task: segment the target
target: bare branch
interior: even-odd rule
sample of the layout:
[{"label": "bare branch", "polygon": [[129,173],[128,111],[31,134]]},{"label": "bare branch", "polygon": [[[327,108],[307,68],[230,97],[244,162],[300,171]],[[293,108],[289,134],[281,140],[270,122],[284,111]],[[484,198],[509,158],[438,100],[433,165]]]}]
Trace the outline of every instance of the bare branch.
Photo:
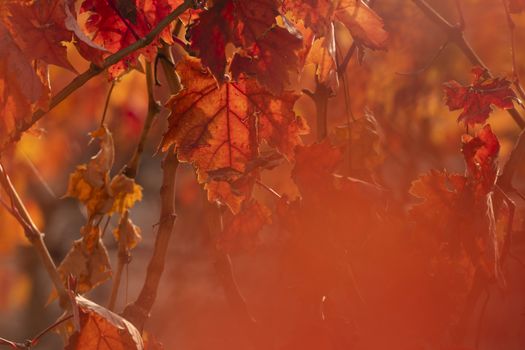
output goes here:
[{"label": "bare branch", "polygon": [[0,162],[0,182],[2,187],[11,200],[11,212],[24,229],[26,236],[37,252],[40,257],[47,272],[58,294],[61,307],[65,308],[69,305],[67,293],[61,278],[58,272],[55,264],[47,248],[43,239],[44,235],[37,227],[19,196],[2,164]]},{"label": "bare branch", "polygon": [[158,289],[165,264],[165,259],[167,254],[169,243],[175,222],[174,205],[175,175],[179,164],[176,153],[170,149],[167,153],[162,163],[163,173],[163,181],[160,193],[161,195],[161,209],[159,221],[160,222],[151,259],[148,265],[146,277],[141,291],[136,301],[128,305],[123,312],[123,316],[131,322],[140,330],[142,330],[156,299]]}]

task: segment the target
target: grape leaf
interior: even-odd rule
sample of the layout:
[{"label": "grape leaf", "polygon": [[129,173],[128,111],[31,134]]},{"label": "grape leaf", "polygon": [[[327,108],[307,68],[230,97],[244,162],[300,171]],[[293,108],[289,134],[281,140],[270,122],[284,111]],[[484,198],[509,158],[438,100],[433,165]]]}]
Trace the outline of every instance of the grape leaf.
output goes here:
[{"label": "grape leaf", "polygon": [[238,79],[243,73],[248,75],[255,76],[259,83],[278,95],[283,91],[285,84],[289,83],[289,71],[296,70],[299,63],[298,50],[302,48],[302,39],[293,28],[272,27],[261,37],[254,43],[250,49],[246,50],[241,54],[235,54],[231,64],[231,71],[234,79]]},{"label": "grape leaf", "polygon": [[297,52],[302,46],[302,36],[291,24],[284,21],[284,26],[278,26],[276,18],[279,14],[277,0],[247,1],[222,0],[214,2],[213,7],[201,13],[198,20],[191,28],[191,46],[206,65],[220,82],[224,81],[228,60],[226,47],[230,43],[240,49],[234,56],[231,69],[233,76],[237,79],[243,72],[256,76],[260,83],[275,93],[281,93],[284,86],[289,80],[289,72],[293,69],[297,70],[298,59]]},{"label": "grape leaf", "polygon": [[67,58],[66,46],[61,42],[69,42],[72,38],[72,34],[70,30],[66,28],[66,20],[67,16],[65,11],[66,3],[64,0],[42,0],[38,1],[8,1],[6,6],[9,13],[5,21],[12,35],[16,37],[17,44],[27,57],[31,59],[40,59],[47,63],[63,67],[75,72],[75,70]]},{"label": "grape leaf", "polygon": [[[301,142],[300,135],[307,131],[304,121],[293,112],[293,106],[299,95],[287,91],[277,98],[259,86],[255,80],[243,78],[236,82],[228,82],[218,86],[212,75],[204,71],[199,60],[187,57],[176,66],[184,89],[168,101],[167,106],[172,110],[169,119],[169,127],[162,140],[162,150],[166,150],[174,144],[180,160],[193,163],[197,169],[199,183],[212,182],[208,173],[221,169],[229,169],[235,173],[243,174],[249,161],[257,159],[259,144],[263,139],[289,158],[293,157],[293,148]],[[239,198],[225,201],[235,213],[239,211],[239,202],[243,196]],[[228,196],[224,181],[222,181],[220,192]],[[207,184],[209,193],[213,194],[212,188],[219,185]],[[232,176],[230,183],[238,179]]]},{"label": "grape leaf", "polygon": [[0,119],[0,139],[4,139],[8,135],[17,129],[25,121],[25,118],[30,118],[33,111],[37,108],[42,108],[46,110],[50,95],[49,84],[47,77],[47,67],[40,64],[35,65],[25,54],[16,43],[7,28],[0,22],[0,50],[2,53],[0,56],[0,113],[2,116]]},{"label": "grape leaf", "polygon": [[385,49],[388,37],[388,33],[384,29],[384,25],[383,21],[370,7],[360,0],[339,0],[334,14],[335,20],[342,22],[350,32],[355,41],[360,45],[375,50]]},{"label": "grape leaf", "polygon": [[483,124],[488,118],[492,110],[492,105],[504,109],[509,109],[513,108],[513,100],[517,97],[511,88],[512,82],[504,78],[487,78],[485,69],[477,66],[472,69],[474,79],[470,85],[464,86],[456,81],[450,81],[443,84],[445,95],[445,102],[451,111],[458,110],[463,110],[458,118],[458,122],[462,121],[470,125],[478,123]]},{"label": "grape leaf", "polygon": [[285,11],[289,11],[293,14],[296,21],[303,20],[306,26],[313,29],[317,35],[322,36],[324,35],[326,30],[331,23],[332,19],[332,15],[334,10],[335,2],[331,0],[284,0],[283,4]]},{"label": "grape leaf", "polygon": [[358,44],[371,49],[385,49],[388,37],[388,33],[384,30],[384,22],[368,5],[361,0],[338,0],[334,1],[324,0],[285,0],[284,4],[285,8],[293,13],[296,20],[304,19],[306,26],[312,28],[319,38],[328,34],[333,21],[338,21],[344,24],[351,34],[353,38]]},{"label": "grape leaf", "polygon": [[[437,242],[442,243],[451,257],[458,256],[464,250],[473,266],[482,268],[486,273],[488,277],[494,277],[503,283],[500,264],[500,257],[506,234],[501,228],[496,227],[495,207],[493,203],[493,193],[497,171],[496,161],[499,149],[499,143],[496,137],[492,132],[490,126],[486,125],[475,137],[467,135],[463,137],[463,152],[467,168],[466,176],[450,174],[433,170],[429,173],[421,176],[412,183],[410,193],[424,201],[411,208],[410,213],[419,230],[432,235]],[[441,218],[436,222],[435,217]]]},{"label": "grape leaf", "polygon": [[[99,57],[94,56],[92,52],[90,56],[85,58],[92,60],[99,60],[132,44],[137,40],[145,36],[173,9],[172,3],[177,5],[177,1],[157,0],[133,0],[133,3],[125,5],[122,1],[118,2],[114,0],[84,0],[80,8],[80,12],[89,14],[86,24],[87,33],[92,35],[91,40],[96,44],[105,48],[109,52],[100,52]],[[113,79],[123,74],[131,68],[140,68],[138,58],[142,54],[149,60],[153,60],[158,44],[158,39],[146,47],[131,54],[108,69],[109,76]],[[173,43],[170,26],[163,31],[159,37],[168,43]],[[124,8],[128,9],[132,8],[133,15],[127,9],[124,14],[118,12]]]},{"label": "grape leaf", "polygon": [[226,45],[233,40],[234,20],[234,3],[231,1],[217,1],[211,9],[200,14],[197,24],[191,26],[191,48],[197,52],[202,61],[211,71],[219,81],[223,81],[227,63],[226,50]]},{"label": "grape leaf", "polygon": [[[85,293],[95,288],[106,281],[111,278],[111,267],[108,253],[103,243],[100,239],[100,234],[96,234],[89,238],[89,233],[85,232],[86,236],[73,242],[72,247],[58,267],[58,271],[64,282],[67,282],[68,276],[73,275],[77,280],[77,286],[76,291],[79,293]],[[50,299],[54,299],[56,293],[53,293]],[[92,229],[99,230],[97,227]]]},{"label": "grape leaf", "polygon": [[100,139],[100,149],[98,153],[90,159],[89,163],[79,165],[76,169],[70,176],[66,196],[76,198],[87,206],[88,214],[90,218],[97,214],[111,214],[115,212],[123,213],[134,205],[135,202],[142,199],[142,189],[134,180],[122,174],[110,178],[110,171],[114,162],[114,148],[113,137],[110,131],[104,126],[89,134],[92,138],[96,138]]},{"label": "grape leaf", "polygon": [[75,307],[78,307],[80,322],[80,329],[71,336],[65,350],[81,350],[85,349],[102,350],[144,350],[143,341],[139,332],[132,324],[120,316],[89,300],[81,296],[75,296]]}]

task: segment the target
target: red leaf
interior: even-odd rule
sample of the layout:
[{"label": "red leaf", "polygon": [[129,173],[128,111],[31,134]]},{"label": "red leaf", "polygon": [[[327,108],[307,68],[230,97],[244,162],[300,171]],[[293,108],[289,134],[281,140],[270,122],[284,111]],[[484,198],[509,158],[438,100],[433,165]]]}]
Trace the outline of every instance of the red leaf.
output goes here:
[{"label": "red leaf", "polygon": [[47,103],[49,99],[49,89],[47,75],[47,67],[40,65],[40,64],[35,67],[33,63],[18,46],[9,32],[0,21],[0,59],[0,139],[4,139],[9,134],[18,128],[24,122],[25,118],[30,118],[33,110],[38,107],[47,108]]},{"label": "red leaf", "polygon": [[284,4],[285,8],[293,13],[296,20],[304,20],[306,25],[314,30],[319,37],[323,36],[327,34],[333,21],[339,21],[343,23],[350,32],[352,36],[359,44],[372,49],[385,49],[388,34],[384,29],[384,22],[367,4],[360,0],[341,0],[337,1],[321,0],[285,0]]},{"label": "red leaf", "polygon": [[[132,3],[125,7],[130,8],[134,3],[136,10],[136,16],[121,14],[115,0],[84,0],[81,6],[81,13],[88,12],[89,16],[86,23],[86,27],[88,34],[92,35],[92,42],[105,48],[109,52],[100,52],[99,57],[92,51],[81,50],[91,61],[98,61],[134,43],[137,39],[145,36],[165,17],[170,13],[173,7],[167,0],[130,0]],[[149,60],[153,60],[158,44],[158,37],[153,43],[140,50],[136,51],[108,69],[111,78],[116,78],[132,68],[138,68],[140,64],[138,58],[142,54]],[[160,36],[165,42],[172,43],[170,27],[164,30]],[[176,5],[178,1],[171,1]]]},{"label": "red leaf", "polygon": [[288,72],[294,69],[297,70],[299,59],[296,52],[302,47],[302,40],[294,30],[277,27],[273,27],[254,43],[252,48],[246,51],[246,55],[242,56],[237,53],[234,57],[231,66],[232,75],[237,80],[242,73],[255,76],[260,83],[276,94],[282,93],[285,84],[289,83]]},{"label": "red leaf", "polygon": [[289,78],[289,70],[296,69],[299,62],[297,52],[302,46],[302,35],[289,23],[285,22],[284,26],[278,26],[275,17],[279,15],[278,6],[276,0],[246,1],[219,0],[209,10],[201,13],[195,25],[191,27],[191,46],[217,79],[222,82],[227,69],[228,56],[226,48],[229,43],[240,49],[240,53],[235,54],[231,68],[233,75],[236,79],[243,73],[255,76],[259,82],[273,92],[281,93]]},{"label": "red leaf", "polygon": [[41,59],[47,63],[59,66],[75,71],[67,59],[66,47],[61,42],[70,42],[72,38],[72,34],[66,27],[66,2],[63,0],[42,0],[40,1],[31,1],[9,2],[6,7],[10,14],[6,20],[6,24],[18,45],[27,57],[31,59]]},{"label": "red leaf", "polygon": [[224,80],[227,59],[226,54],[226,45],[233,40],[234,16],[234,3],[231,1],[217,1],[212,8],[200,14],[197,24],[191,27],[191,45],[192,49],[197,51],[198,55],[201,59],[203,64],[209,67],[214,76],[220,81]]},{"label": "red leaf", "polygon": [[474,76],[473,83],[467,86],[463,86],[456,81],[450,81],[443,84],[445,92],[445,102],[451,111],[463,109],[458,119],[459,122],[463,121],[467,124],[472,125],[478,123],[482,124],[486,121],[492,111],[492,105],[504,109],[509,109],[513,108],[513,99],[517,97],[511,87],[512,83],[508,80],[503,78],[486,78],[486,70],[480,67],[475,67],[471,70]]}]

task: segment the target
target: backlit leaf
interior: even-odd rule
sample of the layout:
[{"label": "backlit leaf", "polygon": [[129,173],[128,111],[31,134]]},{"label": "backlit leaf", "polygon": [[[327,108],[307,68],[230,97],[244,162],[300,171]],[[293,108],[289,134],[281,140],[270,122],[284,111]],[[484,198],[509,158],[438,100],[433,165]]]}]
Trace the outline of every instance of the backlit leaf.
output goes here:
[{"label": "backlit leaf", "polygon": [[[288,157],[293,157],[293,148],[301,142],[300,135],[306,131],[304,121],[293,112],[293,105],[299,96],[287,91],[277,98],[262,88],[252,79],[241,79],[237,82],[228,82],[218,86],[212,75],[203,70],[199,61],[195,59],[186,58],[178,64],[177,69],[184,87],[180,93],[172,97],[167,104],[172,110],[169,120],[169,127],[162,141],[162,147],[165,151],[174,143],[180,160],[192,163],[196,166],[199,182],[203,183],[210,181],[208,173],[219,169],[228,168],[241,175],[245,172],[247,163],[257,157],[260,142],[264,140]],[[238,200],[225,200],[231,209],[238,208]],[[231,178],[231,182],[237,179]]]},{"label": "backlit leaf", "polygon": [[503,78],[487,78],[485,69],[479,67],[475,67],[471,70],[474,77],[473,81],[470,85],[464,86],[456,81],[450,81],[443,84],[445,95],[445,102],[451,111],[458,110],[463,110],[457,119],[464,122],[471,125],[478,123],[483,124],[487,119],[492,111],[492,105],[504,109],[509,109],[513,108],[513,100],[517,97],[511,88],[512,82]]},{"label": "backlit leaf", "polygon": [[69,342],[65,349],[68,350],[82,350],[86,349],[101,350],[144,350],[144,345],[140,333],[132,324],[120,316],[89,300],[81,296],[76,296],[75,301],[79,311],[80,321],[80,329],[69,338]]}]

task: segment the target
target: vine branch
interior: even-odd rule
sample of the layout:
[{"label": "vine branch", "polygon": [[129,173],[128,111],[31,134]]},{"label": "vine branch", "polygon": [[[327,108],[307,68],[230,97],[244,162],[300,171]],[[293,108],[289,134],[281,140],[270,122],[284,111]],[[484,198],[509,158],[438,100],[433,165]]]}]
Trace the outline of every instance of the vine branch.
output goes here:
[{"label": "vine branch", "polygon": [[68,295],[55,264],[43,239],[44,235],[37,227],[13,185],[8,174],[5,170],[4,166],[0,163],[0,182],[3,189],[9,197],[11,206],[10,212],[21,225],[23,227],[26,236],[38,254],[53,284],[56,289],[61,307],[66,308],[68,304]]},{"label": "vine branch", "polygon": [[136,301],[128,305],[123,312],[123,316],[131,322],[140,330],[142,330],[156,299],[158,288],[165,264],[165,260],[175,220],[174,208],[175,177],[178,166],[178,161],[176,153],[170,148],[162,162],[163,174],[162,186],[160,191],[161,199],[161,209],[159,221],[159,227],[155,242],[153,253],[147,268],[147,274],[141,291]]}]

